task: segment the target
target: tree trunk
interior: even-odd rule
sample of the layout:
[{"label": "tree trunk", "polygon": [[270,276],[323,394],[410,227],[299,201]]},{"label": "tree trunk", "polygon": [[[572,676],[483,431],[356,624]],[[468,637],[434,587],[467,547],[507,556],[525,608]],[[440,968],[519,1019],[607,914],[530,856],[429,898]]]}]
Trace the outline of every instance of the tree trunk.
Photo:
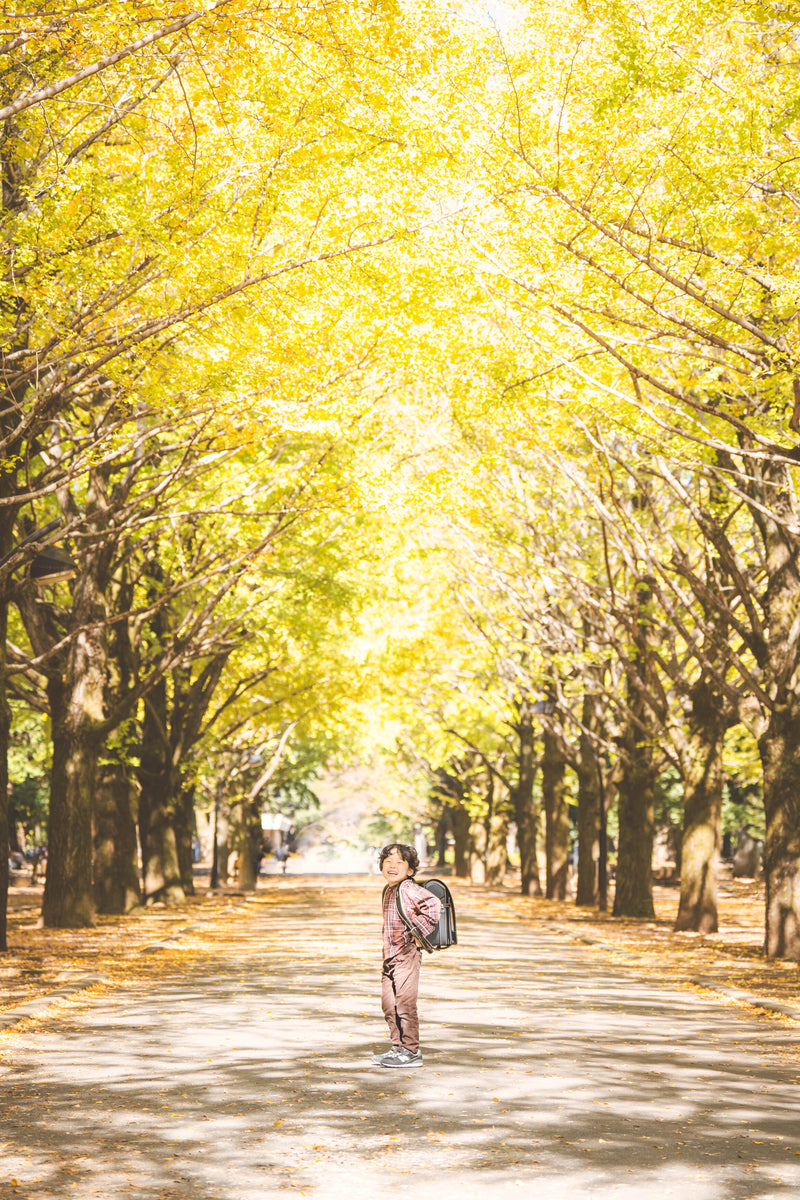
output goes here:
[{"label": "tree trunk", "polygon": [[231,850],[229,815],[227,800],[219,813],[217,852],[218,870],[217,875],[219,885],[227,886],[229,879],[229,862]]},{"label": "tree trunk", "polygon": [[99,744],[96,728],[103,720],[107,654],[104,620],[106,607],[96,579],[96,561],[88,557],[75,585],[73,616],[78,632],[69,651],[64,680],[51,673],[48,682],[52,738],[52,762],[48,835],[48,855],[43,907],[43,922],[46,927],[71,928],[94,924],[96,914],[92,873],[93,829],[93,803]]},{"label": "tree trunk", "polygon": [[476,818],[471,821],[469,832],[469,875],[471,883],[484,884],[486,880],[486,867],[487,833],[486,826],[483,818]]},{"label": "tree trunk", "polygon": [[715,690],[701,679],[693,690],[692,710],[686,729],[686,740],[681,752],[684,793],[684,813],[680,860],[681,892],[674,929],[710,933],[718,930],[717,896],[723,781],[722,749],[726,722],[722,709],[721,698]]},{"label": "tree trunk", "polygon": [[177,846],[181,880],[184,891],[187,895],[194,894],[193,847],[196,825],[194,804],[196,788],[194,784],[184,784],[180,790],[176,807],[176,818],[175,823]]},{"label": "tree trunk", "polygon": [[[86,526],[95,535],[83,549],[81,564],[74,583],[71,610],[58,609],[55,602],[42,601],[29,578],[16,589],[16,601],[35,654],[47,657],[42,670],[46,677],[51,723],[52,753],[47,848],[47,866],[42,917],[45,927],[68,928],[92,925],[96,919],[92,871],[93,835],[93,803],[98,752],[104,736],[105,692],[108,658],[105,588],[108,576],[110,552],[103,535],[107,527],[106,479],[102,468],[90,470],[85,506]],[[67,488],[58,494],[63,507],[72,504]],[[53,649],[63,642],[66,627],[71,639],[59,649]]]},{"label": "tree trunk", "polygon": [[629,725],[624,737],[618,796],[618,810],[619,832],[614,906],[613,915],[651,918],[655,916],[652,889],[652,858],[654,838],[654,773],[650,747],[644,744]]},{"label": "tree trunk", "polygon": [[69,690],[58,686],[48,686],[52,724],[52,758],[47,846],[48,854],[43,903],[43,924],[52,928],[74,928],[94,925],[96,912],[92,876],[93,817],[92,806],[97,760],[97,745],[83,727],[83,714],[72,691],[68,702],[62,702],[58,694]]},{"label": "tree trunk", "polygon": [[[184,774],[187,756],[202,734],[202,722],[233,647],[233,643],[210,658],[194,679],[188,666],[174,667],[169,679],[161,679],[153,688],[146,701],[142,735],[141,766],[140,829],[145,878],[145,895],[148,902],[161,901],[170,904],[185,903],[186,891],[193,891],[192,836],[194,831],[193,788],[185,785]],[[161,645],[166,645],[170,636],[170,613],[160,609],[150,623]],[[152,592],[156,595],[161,582],[159,564],[153,564],[150,572],[154,582]]]},{"label": "tree trunk", "polygon": [[167,734],[167,682],[162,678],[153,688],[146,701],[142,732],[139,775],[140,792],[139,805],[139,821],[142,855],[144,899],[147,904],[162,903],[173,905],[184,903],[186,897],[182,886],[177,840],[175,833],[175,802],[180,780],[173,768]]},{"label": "tree trunk", "polygon": [[599,894],[600,814],[600,788],[598,774],[600,768],[593,740],[590,734],[598,729],[600,724],[599,702],[597,694],[587,691],[584,695],[582,709],[582,725],[589,733],[582,731],[580,735],[577,770],[578,786],[578,858],[576,900],[576,905],[595,906],[598,902]]},{"label": "tree trunk", "polygon": [[257,798],[243,798],[234,807],[237,834],[236,841],[238,853],[238,873],[237,884],[242,890],[251,891],[255,890],[257,885],[256,859],[262,846],[263,834],[260,819],[260,804]]},{"label": "tree trunk", "polygon": [[[137,829],[138,801],[134,769],[129,763],[132,747],[126,747],[127,736],[120,736],[113,747],[107,748],[98,767],[95,800],[94,869],[95,899],[99,913],[126,913],[141,903],[141,889]],[[134,658],[129,620],[110,620],[108,636],[108,657],[106,677],[106,713],[117,711],[131,689],[135,673]],[[133,601],[130,565],[126,561],[113,575],[105,590],[108,618],[129,612]],[[126,720],[122,734],[135,722]]]},{"label": "tree trunk", "polygon": [[473,818],[470,830],[470,880],[475,883],[486,884],[488,876],[488,860],[490,845],[490,829],[495,807],[495,778],[491,770],[487,770],[486,798],[485,796],[486,810],[485,815],[481,818]]},{"label": "tree trunk", "polygon": [[488,839],[486,858],[486,883],[491,886],[497,886],[502,884],[506,871],[508,856],[508,850],[507,846],[510,816],[507,808],[503,807],[498,811],[496,806],[490,817],[487,831]]},{"label": "tree trunk", "polygon": [[446,864],[447,834],[452,831],[452,823],[450,809],[446,806],[442,812],[436,825],[434,842],[436,850],[436,864],[437,868],[443,868]]},{"label": "tree trunk", "polygon": [[459,878],[467,878],[469,874],[469,840],[470,820],[469,815],[464,807],[460,805],[453,809],[454,864],[454,875]]},{"label": "tree trunk", "polygon": [[[25,451],[42,430],[40,407],[37,420],[32,420],[31,406],[25,402],[30,384],[27,370],[17,371],[11,360],[29,348],[32,323],[29,306],[19,293],[15,298],[8,293],[4,299],[4,318],[8,323],[0,350],[0,432],[4,445],[0,490],[4,503],[0,511],[0,559],[5,560],[15,547],[15,528],[20,502],[10,503],[20,490],[29,492],[29,479],[19,476],[20,468],[26,471],[31,462]],[[8,606],[12,590],[11,572],[0,577],[0,952],[7,952],[7,919],[9,875],[8,755],[11,725],[11,712],[7,697],[7,658]],[[3,254],[6,280],[10,277],[15,249],[8,216],[18,210],[24,194],[27,171],[23,165],[30,158],[31,150],[15,119],[4,121],[0,137],[0,196],[5,234]]]},{"label": "tree trunk", "polygon": [[175,825],[173,781],[169,770],[153,774],[147,768],[139,775],[142,782],[140,797],[140,821],[142,813],[146,814],[145,832],[142,837],[143,892],[146,904],[164,903],[168,905],[184,904],[186,899],[182,884]]},{"label": "tree trunk", "polygon": [[95,795],[94,846],[94,894],[97,911],[104,914],[127,913],[141,903],[136,822],[136,792],[127,767],[119,760],[111,759],[99,764],[97,769]]},{"label": "tree trunk", "polygon": [[147,768],[139,775],[142,782],[140,798],[140,821],[142,812],[146,813],[146,828],[142,841],[143,891],[146,904],[164,903],[171,906],[185,903],[185,895],[182,885],[175,825],[173,781],[169,770],[154,774]]},{"label": "tree trunk", "polygon": [[220,781],[217,785],[215,796],[213,833],[212,862],[210,881],[210,887],[215,888],[228,883],[229,831],[227,802],[224,797],[225,785]]},{"label": "tree trunk", "polygon": [[[6,695],[6,656],[8,609],[6,581],[2,580],[0,584],[0,954],[8,951],[7,934],[7,916],[9,877],[9,860],[8,851],[10,843],[9,833],[8,798],[8,752],[11,723],[11,714]],[[0,537],[0,549],[8,553],[8,539]]]},{"label": "tree trunk", "polygon": [[537,816],[534,798],[534,785],[536,768],[534,727],[527,700],[520,703],[518,729],[518,779],[513,795],[513,804],[520,858],[521,878],[521,892],[523,896],[541,895],[541,888],[537,856]]},{"label": "tree trunk", "polygon": [[768,583],[763,602],[765,621],[763,659],[764,673],[763,686],[771,701],[767,727],[758,739],[762,765],[766,822],[764,869],[766,889],[765,924],[765,954],[800,962],[800,703],[797,681],[800,658],[800,535],[800,517],[795,489],[796,467],[767,461],[759,468],[765,472],[755,487],[757,503],[752,511],[763,540]]},{"label": "tree trunk", "polygon": [[561,900],[566,899],[567,892],[569,861],[569,820],[565,778],[566,760],[556,734],[549,730],[544,731],[544,750],[542,760],[542,791],[545,819],[546,898]]},{"label": "tree trunk", "polygon": [[652,590],[648,579],[637,580],[635,592],[634,656],[628,664],[626,689],[627,713],[625,728],[620,739],[621,759],[618,810],[619,831],[616,882],[613,915],[653,918],[652,863],[654,836],[654,797],[655,771],[652,748],[656,741],[652,713],[647,700],[647,690],[653,668],[651,646],[653,635],[651,612]]},{"label": "tree trunk", "polygon": [[785,704],[776,705],[767,729],[758,742],[763,768],[766,821],[764,868],[766,889],[765,936],[765,954],[800,962],[800,700],[796,694],[787,695]]}]

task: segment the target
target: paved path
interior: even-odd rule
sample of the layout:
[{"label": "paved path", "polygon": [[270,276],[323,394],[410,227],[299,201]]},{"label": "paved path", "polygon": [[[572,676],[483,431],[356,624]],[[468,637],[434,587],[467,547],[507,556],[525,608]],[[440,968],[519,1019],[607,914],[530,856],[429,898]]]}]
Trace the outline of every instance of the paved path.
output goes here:
[{"label": "paved path", "polygon": [[387,1041],[379,1007],[376,923],[372,915],[351,920],[345,907],[345,888],[356,886],[368,912],[380,902],[378,880],[286,880],[270,881],[264,899],[194,938],[198,953],[153,957],[152,977],[107,991],[9,1035],[0,1045],[1,1196],[38,1200],[103,1197],[125,1200],[257,1200],[294,1194],[325,1200],[364,1200],[401,1189],[443,1200],[527,1196],[542,1200],[596,1199],[767,1200],[800,1196],[800,1106],[798,1030],[776,1020],[750,1018],[741,1011],[607,962],[601,952],[526,922],[485,919],[467,903],[461,914],[461,946],[423,963],[422,998],[424,1069],[404,1072],[373,1067],[369,1055]]}]

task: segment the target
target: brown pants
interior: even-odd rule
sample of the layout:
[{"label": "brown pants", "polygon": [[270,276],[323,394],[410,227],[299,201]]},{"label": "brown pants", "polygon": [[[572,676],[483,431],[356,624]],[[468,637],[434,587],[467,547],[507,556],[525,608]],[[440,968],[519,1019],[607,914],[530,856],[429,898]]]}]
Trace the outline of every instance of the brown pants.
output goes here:
[{"label": "brown pants", "polygon": [[419,1048],[419,1022],[417,1010],[417,1002],[421,957],[421,951],[413,942],[391,958],[384,961],[382,976],[382,1005],[392,1044],[397,1047],[402,1045],[415,1054]]}]

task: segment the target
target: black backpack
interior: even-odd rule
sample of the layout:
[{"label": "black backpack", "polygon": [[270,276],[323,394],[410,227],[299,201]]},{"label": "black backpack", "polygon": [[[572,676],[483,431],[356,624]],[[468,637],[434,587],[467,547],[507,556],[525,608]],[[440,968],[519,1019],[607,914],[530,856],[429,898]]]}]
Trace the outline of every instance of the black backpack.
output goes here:
[{"label": "black backpack", "polygon": [[401,895],[401,886],[397,888],[396,898],[398,915],[403,923],[427,952],[431,953],[451,946],[457,943],[457,934],[455,908],[448,886],[436,878],[424,881],[416,881],[441,901],[441,911],[438,923],[428,935],[424,935],[416,928],[403,910]]}]

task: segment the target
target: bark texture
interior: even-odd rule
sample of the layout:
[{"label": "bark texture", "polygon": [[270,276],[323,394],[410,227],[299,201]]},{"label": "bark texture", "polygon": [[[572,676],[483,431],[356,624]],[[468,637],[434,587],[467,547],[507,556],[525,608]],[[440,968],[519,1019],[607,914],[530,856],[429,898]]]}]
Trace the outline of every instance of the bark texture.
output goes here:
[{"label": "bark texture", "polygon": [[98,913],[107,914],[127,913],[137,906],[141,900],[138,860],[138,845],[136,821],[136,790],[127,765],[114,759],[99,763],[97,768],[95,790],[94,841],[93,869],[95,902]]},{"label": "bark texture", "polygon": [[[184,783],[181,787],[176,806],[175,827],[180,876],[183,889],[186,895],[194,894],[193,845],[196,831],[195,802],[195,785]],[[261,832],[259,823],[259,840]]]},{"label": "bark texture", "polygon": [[502,884],[506,871],[508,855],[508,836],[510,820],[510,815],[506,807],[501,807],[490,814],[487,831],[488,839],[486,858],[486,883],[492,886],[497,886]]},{"label": "bark texture", "polygon": [[224,783],[221,779],[217,785],[215,796],[213,834],[212,863],[210,881],[210,887],[215,888],[228,883],[229,833],[228,810]]},{"label": "bark texture", "polygon": [[542,793],[545,816],[546,892],[547,899],[563,900],[567,896],[569,861],[569,836],[570,830],[565,776],[566,760],[558,736],[554,731],[546,729],[544,733],[544,750],[542,760]]},{"label": "bark texture", "polygon": [[583,730],[580,735],[577,768],[578,790],[578,861],[576,899],[578,905],[594,906],[598,903],[599,893],[600,806],[599,765],[591,734],[599,728],[599,700],[595,693],[587,691],[583,697],[582,714]]},{"label": "bark texture", "polygon": [[459,805],[453,810],[454,863],[454,874],[460,878],[467,878],[469,874],[469,842],[470,820],[469,815],[465,808]]},{"label": "bark texture", "polygon": [[245,797],[232,807],[231,820],[235,823],[238,867],[237,872],[237,883],[239,888],[248,891],[255,890],[257,883],[256,859],[261,848],[263,836],[260,819],[260,804],[257,798]]},{"label": "bark texture", "polygon": [[470,845],[469,866],[470,881],[477,884],[482,884],[486,882],[486,857],[488,841],[486,823],[483,818],[476,818],[471,821],[469,836]]},{"label": "bark texture", "polygon": [[[95,791],[94,862],[93,866],[95,899],[99,914],[126,913],[141,903],[141,891],[137,829],[138,801],[134,770],[131,764],[133,746],[125,745],[125,736],[116,738],[117,744],[103,749],[97,771]],[[108,656],[106,680],[106,714],[121,710],[134,681],[134,657],[128,620],[111,621],[108,634]],[[127,562],[118,570],[106,589],[106,602],[109,616],[129,611],[133,601],[133,588]],[[123,732],[133,741],[131,721],[123,726]]]},{"label": "bark texture", "polygon": [[[0,495],[4,502],[0,510],[0,559],[5,559],[15,546],[15,531],[19,502],[11,502],[21,489],[28,492],[28,481],[19,477],[20,468],[25,462],[26,440],[33,441],[41,432],[52,402],[24,404],[30,386],[26,369],[19,373],[14,364],[29,347],[32,324],[28,306],[20,295],[4,297],[4,319],[10,323],[16,320],[16,331],[8,330],[0,349],[0,435],[5,446],[0,477]],[[11,713],[7,698],[8,687],[7,658],[8,605],[12,596],[13,561],[0,577],[0,952],[7,952],[7,917],[9,873],[8,755],[11,725]],[[25,201],[25,168],[30,152],[16,120],[8,119],[0,126],[0,199],[6,233],[3,252],[6,273],[11,269],[11,256],[14,250],[9,219]]]},{"label": "bark texture", "polygon": [[633,653],[626,664],[626,715],[624,728],[619,738],[620,758],[618,797],[619,838],[613,915],[652,918],[654,914],[652,886],[652,861],[654,838],[654,792],[656,771],[652,750],[658,741],[648,695],[653,667],[651,650],[653,638],[651,606],[652,592],[649,580],[643,578],[636,582],[632,629]]},{"label": "bark texture", "polygon": [[179,792],[180,777],[174,766],[168,732],[167,681],[161,678],[146,698],[138,776],[140,789],[139,804],[139,829],[142,855],[143,891],[146,903],[180,904],[186,902],[182,883],[175,824],[175,803]]},{"label": "bark texture", "polygon": [[[139,775],[140,790],[139,823],[146,903],[183,904],[192,878],[191,850],[194,827],[193,794],[184,777],[187,758],[202,734],[204,719],[234,643],[230,643],[209,658],[194,677],[191,666],[177,666],[155,683],[145,700]],[[151,619],[151,629],[160,646],[164,647],[170,642],[175,617],[165,608],[161,608]],[[162,581],[159,563],[151,563],[149,572],[153,580],[152,593],[157,596]]]},{"label": "bark texture", "polygon": [[718,879],[723,781],[722,753],[726,722],[720,695],[702,677],[692,690],[692,706],[680,755],[684,789],[684,812],[680,861],[681,885],[679,907],[674,929],[710,933],[718,930]]},{"label": "bark texture", "polygon": [[759,743],[763,767],[766,828],[764,867],[766,890],[765,935],[765,953],[770,956],[800,961],[800,698],[794,698],[782,712],[776,711],[773,715],[767,731]]},{"label": "bark texture", "polygon": [[[99,740],[95,727],[102,723],[105,674],[105,631],[99,622],[80,629],[69,655],[65,681],[50,679],[48,689],[51,715],[52,761],[48,831],[48,857],[43,906],[44,926],[67,928],[94,924],[96,912],[92,877],[93,837],[93,804]],[[78,589],[86,590],[92,585],[87,571],[78,582]],[[79,621],[86,605],[76,596],[76,616]],[[97,603],[99,617],[100,601],[97,593],[93,598]]]},{"label": "bark texture", "polygon": [[618,790],[619,835],[613,916],[655,917],[652,887],[652,859],[654,839],[654,771],[650,746],[638,737],[636,731],[629,727],[624,737]]},{"label": "bark texture", "polygon": [[537,816],[534,795],[534,786],[536,770],[535,743],[533,721],[527,702],[521,702],[516,732],[518,736],[518,775],[512,798],[520,858],[522,895],[542,895],[537,855]]},{"label": "bark texture", "polygon": [[[766,829],[764,867],[766,890],[765,929],[765,952],[770,956],[800,961],[800,517],[795,489],[795,470],[783,463],[767,463],[764,468],[764,487],[759,495],[762,505],[753,511],[764,545],[768,583],[763,603],[765,623],[762,657],[765,685],[770,702],[767,725],[758,741],[763,772]],[[770,516],[765,513],[764,500],[768,500]]]},{"label": "bark texture", "polygon": [[[7,916],[9,877],[9,859],[8,850],[10,842],[9,833],[8,787],[8,753],[11,723],[11,714],[6,695],[6,655],[8,602],[5,581],[0,579],[0,953],[7,952]],[[0,549],[8,545],[6,540],[0,536]]]}]

